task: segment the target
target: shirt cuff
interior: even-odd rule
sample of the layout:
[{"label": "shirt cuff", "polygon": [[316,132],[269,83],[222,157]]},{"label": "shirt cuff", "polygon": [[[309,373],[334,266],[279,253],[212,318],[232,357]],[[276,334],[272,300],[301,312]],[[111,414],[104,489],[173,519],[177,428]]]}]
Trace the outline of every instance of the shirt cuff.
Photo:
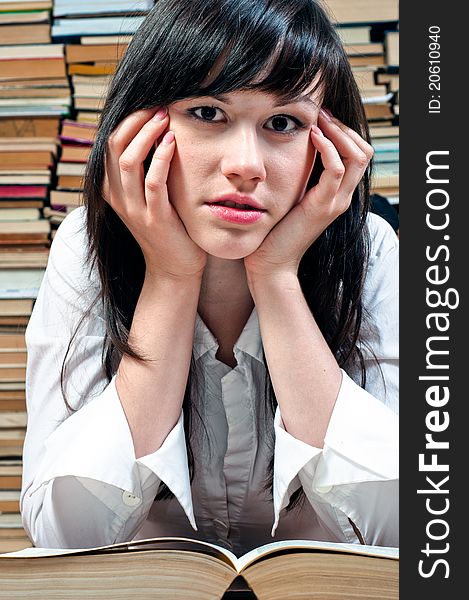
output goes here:
[{"label": "shirt cuff", "polygon": [[279,407],[277,407],[274,421],[275,437],[274,470],[274,517],[273,536],[278,525],[280,511],[288,504],[293,480],[298,475],[303,486],[307,484],[311,486],[311,491],[319,494],[323,497],[335,487],[352,483],[393,480],[398,478],[398,417],[394,412],[354,382],[343,370],[342,382],[326,433],[323,449],[318,449],[295,438],[285,430]]},{"label": "shirt cuff", "polygon": [[140,463],[150,469],[160,481],[164,482],[175,495],[185,512],[193,528],[196,529],[193,511],[182,412],[178,422],[168,435],[159,449],[152,454],[136,459],[131,432],[115,384],[116,374],[101,395],[88,403],[61,423],[45,441],[45,452],[42,462],[42,467],[35,477],[35,482],[28,494],[33,495],[41,486],[58,477],[71,476],[96,480],[120,488],[126,493],[139,499],[143,498]]},{"label": "shirt cuff", "polygon": [[186,444],[183,420],[183,413],[182,410],[178,422],[170,432],[161,446],[156,452],[137,459],[137,462],[143,464],[154,472],[167,486],[178,500],[194,530],[197,530],[193,509],[190,478],[189,474]]}]

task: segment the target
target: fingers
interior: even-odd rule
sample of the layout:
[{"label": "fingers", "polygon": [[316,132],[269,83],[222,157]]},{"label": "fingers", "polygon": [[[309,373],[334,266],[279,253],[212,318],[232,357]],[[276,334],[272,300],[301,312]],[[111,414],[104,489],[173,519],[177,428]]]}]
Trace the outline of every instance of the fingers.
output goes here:
[{"label": "fingers", "polygon": [[320,113],[319,123],[324,133],[333,143],[345,167],[344,175],[340,187],[340,193],[347,195],[352,194],[362,177],[373,155],[373,149],[359,134],[330,115],[322,109]]},{"label": "fingers", "polygon": [[313,144],[321,154],[324,170],[317,185],[311,191],[311,197],[316,205],[320,203],[332,220],[347,210],[350,204],[353,193],[364,174],[373,154],[373,149],[361,136],[330,115],[321,110],[319,117],[319,127],[312,127],[311,136]]},{"label": "fingers", "polygon": [[161,203],[162,194],[167,198],[166,184],[171,161],[174,154],[175,146],[175,137],[173,131],[168,131],[164,136],[161,142],[156,149],[145,179],[145,195],[148,209],[155,214],[158,211],[162,212],[166,209],[172,210],[169,202]]},{"label": "fingers", "polygon": [[331,140],[325,137],[319,127],[313,126],[311,132],[313,144],[321,154],[321,158],[324,168],[318,183],[312,190],[314,194],[316,202],[321,202],[331,209],[333,209],[335,204],[335,198],[339,191],[346,170],[340,156]]},{"label": "fingers", "polygon": [[368,157],[370,161],[374,153],[373,147],[364,140],[359,133],[344,124],[336,118],[326,109],[322,108],[320,112],[321,117],[326,119],[326,121],[330,120],[334,124],[340,128],[343,132],[350,136]]},{"label": "fingers", "polygon": [[144,172],[143,163],[148,154],[155,147],[155,142],[167,126],[168,122],[166,111],[158,111],[152,118],[145,123],[120,156],[118,163],[119,165],[123,192],[129,198],[133,198],[136,194],[143,208],[147,204],[146,201],[144,181]]},{"label": "fingers", "polygon": [[168,123],[166,110],[145,109],[131,114],[118,125],[109,138],[106,165],[107,180],[105,184],[109,191],[108,194],[111,205],[117,210],[125,208],[126,198],[132,198],[132,208],[139,211],[146,206],[144,187],[143,162]]}]

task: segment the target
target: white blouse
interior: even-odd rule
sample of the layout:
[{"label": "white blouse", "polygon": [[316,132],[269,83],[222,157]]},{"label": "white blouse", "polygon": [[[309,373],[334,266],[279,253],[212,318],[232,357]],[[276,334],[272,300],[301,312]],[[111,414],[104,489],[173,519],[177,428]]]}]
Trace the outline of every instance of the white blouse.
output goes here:
[{"label": "white blouse", "polygon": [[[279,408],[266,428],[262,410],[265,373],[258,319],[255,307],[233,349],[238,365],[233,369],[216,359],[217,341],[197,314],[193,350],[199,374],[200,414],[207,432],[200,431],[193,444],[196,477],[190,485],[182,415],[158,451],[136,460],[130,429],[115,387],[115,375],[109,383],[103,373],[101,356],[105,326],[101,303],[93,300],[100,288],[98,273],[85,263],[87,245],[85,207],[77,208],[62,222],[51,245],[49,261],[26,332],[28,356],[26,383],[28,422],[23,454],[23,475],[20,505],[24,527],[35,546],[62,548],[84,548],[158,536],[183,536],[211,541],[240,554],[275,539],[311,539],[359,543],[359,535],[366,544],[398,546],[398,420],[397,416],[398,352],[398,240],[393,230],[382,218],[371,214],[368,219],[372,243],[371,259],[365,285],[365,305],[376,328],[362,331],[378,360],[379,368],[372,362],[369,350],[363,346],[367,369],[366,391],[357,384],[359,373],[345,373],[322,449],[312,447],[285,432]],[[91,302],[91,309],[73,343],[66,378],[67,401],[78,411],[69,416],[61,391],[60,370],[73,331]],[[294,511],[284,510],[292,493],[302,485],[307,499]],[[153,501],[162,480],[175,495],[171,500]],[[274,452],[273,497],[265,487],[267,466]]]}]

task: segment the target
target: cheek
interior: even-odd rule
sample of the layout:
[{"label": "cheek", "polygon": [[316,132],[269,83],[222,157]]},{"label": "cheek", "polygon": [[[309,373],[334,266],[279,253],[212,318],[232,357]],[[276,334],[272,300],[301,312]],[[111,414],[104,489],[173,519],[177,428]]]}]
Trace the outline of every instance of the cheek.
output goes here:
[{"label": "cheek", "polygon": [[273,183],[274,187],[284,192],[283,197],[288,198],[289,208],[297,202],[301,200],[306,190],[309,179],[314,165],[316,154],[316,150],[310,142],[309,146],[302,145],[297,148],[291,148],[277,160],[273,171],[276,175]]},{"label": "cheek", "polygon": [[174,129],[176,140],[176,147],[174,155],[171,161],[167,183],[169,195],[171,200],[182,195],[187,195],[189,189],[194,189],[197,185],[197,176],[201,169],[203,162],[201,159],[201,151],[191,140],[180,133],[178,134],[175,127]]},{"label": "cheek", "polygon": [[314,166],[317,159],[318,153],[316,149],[311,145],[308,151],[307,158],[306,158],[304,178],[305,182],[305,190],[308,183]]},{"label": "cheek", "polygon": [[170,201],[177,207],[181,207],[187,201],[206,196],[212,183],[219,173],[219,153],[216,146],[210,140],[204,139],[185,129],[177,131],[175,126],[174,129],[176,141],[176,149],[169,170],[167,184]]},{"label": "cheek", "polygon": [[304,182],[308,180],[314,165],[315,160],[317,152],[311,141],[309,134],[307,140],[300,150],[299,148],[296,158],[296,168],[295,170],[296,178]]},{"label": "cheek", "polygon": [[308,135],[308,144],[297,158],[296,165],[294,168],[295,178],[294,178],[297,183],[296,188],[297,201],[302,199],[305,193],[308,188],[308,184],[314,165],[316,159],[317,151],[311,142],[311,141]]}]

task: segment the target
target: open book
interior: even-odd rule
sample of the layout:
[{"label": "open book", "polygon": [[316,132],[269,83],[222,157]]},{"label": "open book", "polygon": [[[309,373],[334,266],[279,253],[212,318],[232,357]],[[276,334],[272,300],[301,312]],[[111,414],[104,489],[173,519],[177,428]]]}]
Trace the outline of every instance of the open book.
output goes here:
[{"label": "open book", "polygon": [[29,597],[38,599],[86,597],[116,599],[133,597],[136,593],[139,599],[206,600],[221,599],[237,576],[241,575],[259,600],[290,600],[301,599],[342,600],[346,599],[389,600],[398,598],[398,549],[393,548],[300,540],[289,540],[271,543],[255,549],[240,557],[217,545],[185,538],[153,538],[88,549],[60,549],[32,548],[0,555],[0,598]]}]

